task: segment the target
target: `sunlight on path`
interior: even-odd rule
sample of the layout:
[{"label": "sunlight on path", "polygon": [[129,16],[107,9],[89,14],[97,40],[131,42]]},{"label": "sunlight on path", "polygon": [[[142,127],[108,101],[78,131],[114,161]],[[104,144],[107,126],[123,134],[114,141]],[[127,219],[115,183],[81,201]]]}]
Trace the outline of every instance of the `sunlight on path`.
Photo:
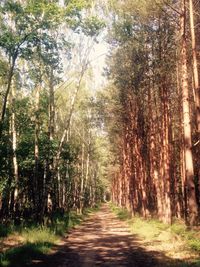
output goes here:
[{"label": "sunlight on path", "polygon": [[171,259],[165,256],[162,252],[154,251],[148,251],[143,244],[142,240],[130,233],[125,222],[119,220],[109,209],[108,205],[106,204],[101,207],[100,211],[93,214],[80,226],[76,228],[69,234],[68,238],[65,238],[59,245],[54,248],[54,253],[46,258],[43,262],[33,264],[32,266],[42,267],[46,266],[51,267],[93,267],[97,266],[108,267],[151,267],[182,266],[178,264]]}]

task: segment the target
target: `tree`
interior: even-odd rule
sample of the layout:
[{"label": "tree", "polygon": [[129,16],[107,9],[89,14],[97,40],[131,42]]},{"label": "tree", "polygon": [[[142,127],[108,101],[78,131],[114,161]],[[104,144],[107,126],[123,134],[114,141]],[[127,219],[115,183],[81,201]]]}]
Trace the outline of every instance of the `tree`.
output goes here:
[{"label": "tree", "polygon": [[[110,53],[108,75],[113,83],[115,90],[108,101],[113,107],[113,99],[118,98],[120,103],[115,103],[112,111],[115,119],[105,119],[109,133],[120,145],[115,144],[118,150],[113,153],[119,160],[116,164],[117,173],[113,173],[112,197],[118,204],[129,209],[133,214],[138,212],[145,217],[157,214],[158,218],[167,223],[171,223],[174,217],[184,217],[190,225],[196,224],[198,209],[196,197],[197,184],[195,180],[197,154],[192,153],[193,115],[194,109],[190,102],[191,92],[191,80],[188,80],[188,73],[187,62],[190,62],[188,40],[186,35],[188,24],[185,16],[186,10],[179,11],[176,3],[157,1],[153,5],[151,1],[140,2],[123,1],[115,4],[113,10],[114,18],[109,41],[116,48]],[[177,28],[181,25],[182,35],[182,44],[177,44]],[[112,131],[110,127],[111,121],[118,126],[118,132]],[[180,101],[182,96],[183,114],[179,111]],[[180,131],[183,135],[184,143],[180,137]],[[181,14],[181,24],[178,22]],[[194,170],[193,159],[196,164]],[[183,153],[185,158],[183,163]]]},{"label": "tree", "polygon": [[193,164],[192,145],[192,134],[190,114],[189,95],[188,75],[187,64],[187,48],[186,37],[187,39],[186,32],[186,1],[184,0],[182,1],[181,16],[181,37],[182,39],[181,50],[182,80],[182,96],[183,118],[183,122],[184,144],[185,165],[186,173],[186,181],[188,200],[188,224],[193,225],[197,223],[198,209],[196,199],[194,179],[194,168]]}]

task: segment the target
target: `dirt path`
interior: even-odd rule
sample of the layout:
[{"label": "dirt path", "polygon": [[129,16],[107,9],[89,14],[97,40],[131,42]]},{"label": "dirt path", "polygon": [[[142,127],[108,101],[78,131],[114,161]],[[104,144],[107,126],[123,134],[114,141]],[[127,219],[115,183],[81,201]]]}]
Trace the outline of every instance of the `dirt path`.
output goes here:
[{"label": "dirt path", "polygon": [[96,213],[91,215],[83,224],[72,231],[69,235],[61,244],[54,248],[54,252],[52,254],[42,261],[33,263],[31,266],[65,267],[92,267],[96,266],[111,267],[122,267],[126,266],[130,267],[147,267],[168,266],[169,259],[168,259],[163,255],[157,252],[151,251],[147,251],[144,246],[141,245],[141,240],[131,234],[128,230],[126,224],[114,216],[106,204]]}]

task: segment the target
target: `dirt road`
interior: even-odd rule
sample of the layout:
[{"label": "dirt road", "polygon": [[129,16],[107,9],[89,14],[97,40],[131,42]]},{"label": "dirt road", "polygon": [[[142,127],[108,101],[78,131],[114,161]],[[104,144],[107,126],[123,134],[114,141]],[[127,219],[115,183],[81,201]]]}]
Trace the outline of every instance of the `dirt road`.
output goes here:
[{"label": "dirt road", "polygon": [[107,205],[104,205],[97,213],[93,214],[80,226],[73,230],[65,240],[58,246],[54,248],[54,253],[42,261],[36,262],[30,266],[51,267],[92,267],[96,266],[109,267],[122,267],[126,266],[131,267],[148,267],[167,266],[168,259],[163,255],[157,252],[151,251],[147,251],[140,240],[129,232],[125,223],[117,218],[112,213]]}]

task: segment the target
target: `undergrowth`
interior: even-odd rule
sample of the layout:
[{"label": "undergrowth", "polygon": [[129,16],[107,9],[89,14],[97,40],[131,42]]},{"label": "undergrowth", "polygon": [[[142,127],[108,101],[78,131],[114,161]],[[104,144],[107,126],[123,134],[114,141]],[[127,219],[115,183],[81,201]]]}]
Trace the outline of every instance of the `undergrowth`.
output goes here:
[{"label": "undergrowth", "polygon": [[[200,233],[194,230],[189,230],[186,225],[182,222],[177,221],[171,225],[165,224],[155,219],[145,219],[139,216],[132,217],[130,213],[125,209],[120,208],[114,205],[115,204],[110,204],[111,210],[116,214],[119,219],[127,221],[131,232],[141,238],[147,244],[151,244],[154,250],[160,249],[166,252],[169,257],[172,257],[178,255],[182,258],[181,251],[183,255],[185,252],[189,255],[193,253],[200,256]],[[191,263],[181,263],[181,265],[174,265],[177,266],[185,267],[189,266],[200,267],[200,258],[195,256],[195,260]]]},{"label": "undergrowth", "polygon": [[92,209],[86,209],[83,215],[78,214],[73,211],[63,216],[59,215],[55,216],[52,223],[48,226],[37,226],[33,224],[28,226],[21,226],[15,227],[11,225],[7,227],[0,224],[0,238],[10,237],[12,240],[12,235],[19,237],[20,241],[20,245],[9,248],[0,254],[0,267],[20,267],[25,266],[33,260],[42,260],[45,255],[49,253],[53,245],[54,245],[59,241],[60,237],[65,235],[69,230],[75,226],[80,224],[86,216],[98,209],[98,207]]}]

